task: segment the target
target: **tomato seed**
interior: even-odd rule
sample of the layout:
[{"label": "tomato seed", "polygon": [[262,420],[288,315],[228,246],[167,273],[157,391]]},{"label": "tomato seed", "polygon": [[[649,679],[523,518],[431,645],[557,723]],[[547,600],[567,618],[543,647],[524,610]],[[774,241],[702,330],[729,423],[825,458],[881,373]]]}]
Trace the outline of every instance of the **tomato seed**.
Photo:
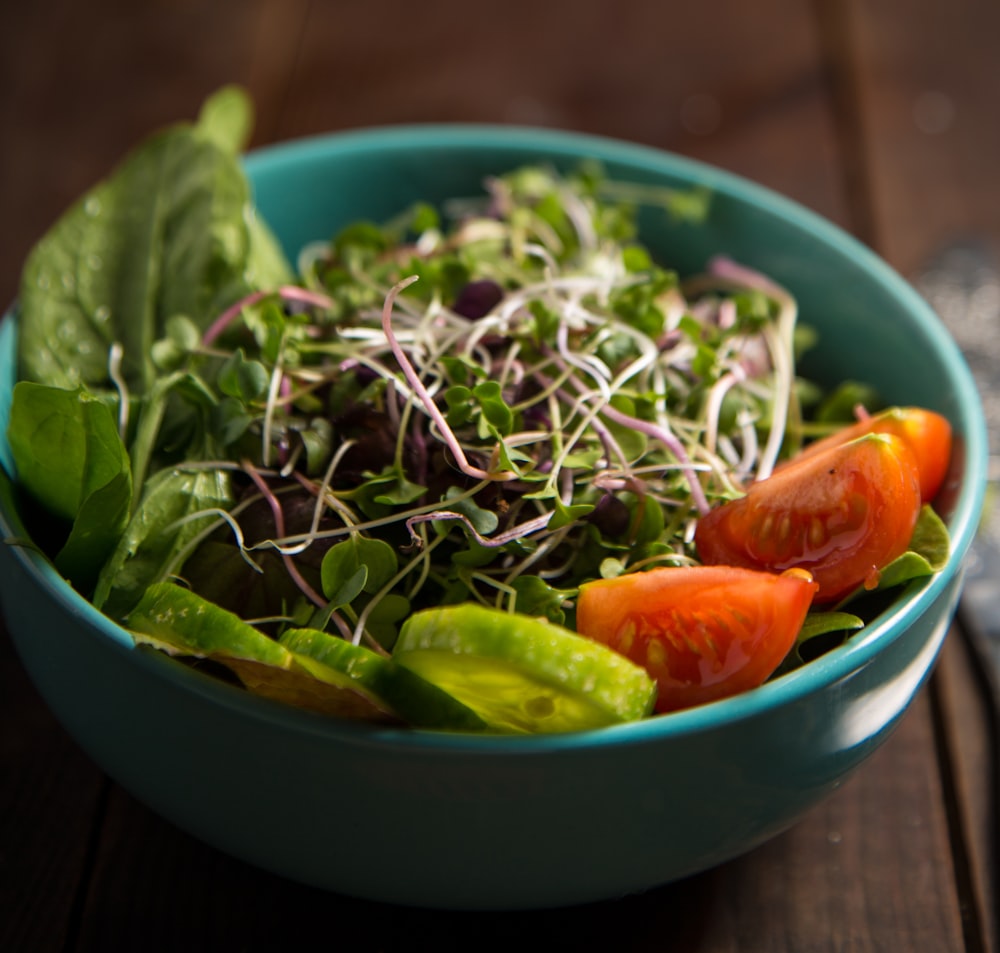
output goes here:
[{"label": "tomato seed", "polygon": [[813,516],[810,521],[807,533],[808,543],[811,548],[817,549],[826,544],[828,538],[826,527],[821,519],[817,516]]}]

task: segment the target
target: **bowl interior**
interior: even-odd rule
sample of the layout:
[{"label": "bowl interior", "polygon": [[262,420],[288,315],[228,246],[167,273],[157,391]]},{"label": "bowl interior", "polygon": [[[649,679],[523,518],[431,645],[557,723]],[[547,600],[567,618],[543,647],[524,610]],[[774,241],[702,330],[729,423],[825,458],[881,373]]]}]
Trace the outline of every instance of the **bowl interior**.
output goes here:
[{"label": "bowl interior", "polygon": [[[702,164],[643,147],[588,136],[513,127],[419,126],[366,130],[301,141],[258,151],[245,160],[260,210],[293,260],[304,244],[328,238],[341,226],[356,219],[385,220],[413,202],[479,195],[483,179],[526,163],[544,162],[568,169],[584,158],[600,160],[611,178],[666,186],[704,186],[713,193],[709,220],[705,225],[678,224],[664,210],[644,209],[640,218],[642,236],[663,264],[687,275],[701,269],[712,255],[723,254],[764,272],[788,288],[799,302],[801,320],[816,328],[820,339],[801,370],[827,386],[849,378],[874,384],[888,403],[920,405],[940,412],[952,421],[957,440],[943,511],[952,535],[954,555],[945,572],[905,594],[858,638],[799,671],[746,695],[661,719],[575,738],[517,739],[518,744],[570,746],[626,737],[647,737],[705,728],[782,702],[846,675],[930,606],[955,574],[972,538],[982,505],[986,454],[985,427],[979,398],[958,349],[923,300],[883,262],[848,235],[801,207],[769,191]],[[128,636],[76,596],[43,560],[25,555],[63,602],[105,635],[128,647]],[[15,372],[14,352],[15,320],[7,319],[0,329],[0,424],[6,420]],[[469,739],[413,732],[414,744],[506,746],[508,739]],[[0,513],[7,535],[16,534],[19,522],[9,500],[0,502]],[[10,453],[5,438],[0,441],[0,463],[10,472]],[[268,706],[268,716],[283,717]]]}]

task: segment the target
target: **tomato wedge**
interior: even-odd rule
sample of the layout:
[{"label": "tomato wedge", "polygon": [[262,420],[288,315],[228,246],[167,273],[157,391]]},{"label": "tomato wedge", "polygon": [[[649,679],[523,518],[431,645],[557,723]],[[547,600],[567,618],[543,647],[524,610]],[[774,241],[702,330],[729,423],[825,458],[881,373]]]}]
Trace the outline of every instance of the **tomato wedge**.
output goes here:
[{"label": "tomato wedge", "polygon": [[779,575],[738,568],[698,566],[656,569],[583,584],[577,603],[577,632],[613,648],[645,668],[658,685],[656,710],[661,713],[687,708],[730,696],[761,685],[777,668],[791,648],[800,629],[817,587],[806,572],[796,570]]},{"label": "tomato wedge", "polygon": [[887,434],[870,434],[844,444],[834,445],[791,462],[766,479],[751,485],[745,496],[716,507],[698,521],[694,540],[702,562],[713,565],[733,565],[779,572],[796,566],[808,570],[819,584],[816,603],[833,602],[862,585],[871,588],[878,583],[878,571],[907,550],[921,506],[919,471],[914,454],[900,438]]},{"label": "tomato wedge", "polygon": [[948,420],[938,413],[917,407],[894,407],[875,415],[862,419],[827,437],[808,445],[793,459],[794,463],[865,435],[874,433],[891,434],[903,440],[914,453],[920,475],[921,498],[925,503],[933,500],[943,483],[950,460],[952,444],[952,429]]}]

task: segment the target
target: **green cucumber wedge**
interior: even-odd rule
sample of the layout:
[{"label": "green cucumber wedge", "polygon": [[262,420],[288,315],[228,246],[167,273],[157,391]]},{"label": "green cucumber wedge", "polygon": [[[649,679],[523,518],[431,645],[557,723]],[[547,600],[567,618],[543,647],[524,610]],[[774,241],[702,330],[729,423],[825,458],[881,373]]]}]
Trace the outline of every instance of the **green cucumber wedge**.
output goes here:
[{"label": "green cucumber wedge", "polygon": [[311,629],[292,629],[282,635],[280,645],[290,650],[300,665],[312,672],[316,677],[332,685],[339,684],[346,688],[354,687],[379,700],[388,709],[397,713],[402,720],[415,727],[459,731],[482,731],[488,726],[474,711],[440,688],[428,682],[415,673],[368,649],[322,631]]},{"label": "green cucumber wedge", "polygon": [[553,733],[596,728],[641,718],[651,713],[656,693],[655,683],[643,669],[615,651],[543,619],[513,614],[469,603],[421,611],[410,617],[403,626],[392,659],[448,692],[477,713],[493,731],[513,733]]},{"label": "green cucumber wedge", "polygon": [[353,679],[326,666],[318,678],[316,662],[303,659],[232,613],[173,583],[157,583],[147,589],[140,601],[127,617],[126,624],[137,642],[148,644],[171,655],[211,659],[228,667],[252,693],[328,715],[378,722],[397,723],[401,719],[384,700],[368,689],[362,680]]}]

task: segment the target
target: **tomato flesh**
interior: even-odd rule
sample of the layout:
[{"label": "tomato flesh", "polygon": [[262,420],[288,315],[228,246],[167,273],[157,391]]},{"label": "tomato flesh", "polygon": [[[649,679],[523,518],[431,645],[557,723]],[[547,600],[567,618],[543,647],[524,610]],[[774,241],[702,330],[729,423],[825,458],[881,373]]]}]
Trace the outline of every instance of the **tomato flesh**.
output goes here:
[{"label": "tomato flesh", "polygon": [[795,567],[808,570],[819,584],[816,603],[834,602],[860,586],[871,588],[877,583],[879,570],[904,553],[909,545],[921,506],[920,478],[915,455],[900,438],[887,434],[872,434],[800,457],[749,488],[745,496],[716,507],[698,521],[694,540],[702,562],[712,565],[733,565],[779,572]]},{"label": "tomato flesh", "polygon": [[588,583],[582,586],[577,605],[577,632],[604,643],[644,667],[658,685],[656,710],[662,713],[687,708],[733,695],[761,685],[778,667],[794,643],[818,585],[806,573],[797,571],[778,575],[740,568],[698,566],[656,569]]},{"label": "tomato flesh", "polygon": [[915,456],[920,476],[921,497],[924,502],[932,502],[943,484],[951,457],[952,429],[948,420],[940,414],[925,409],[913,407],[894,407],[875,415],[862,419],[838,432],[809,445],[794,458],[793,463],[826,451],[833,447],[872,433],[890,434],[899,438],[910,447]]}]

